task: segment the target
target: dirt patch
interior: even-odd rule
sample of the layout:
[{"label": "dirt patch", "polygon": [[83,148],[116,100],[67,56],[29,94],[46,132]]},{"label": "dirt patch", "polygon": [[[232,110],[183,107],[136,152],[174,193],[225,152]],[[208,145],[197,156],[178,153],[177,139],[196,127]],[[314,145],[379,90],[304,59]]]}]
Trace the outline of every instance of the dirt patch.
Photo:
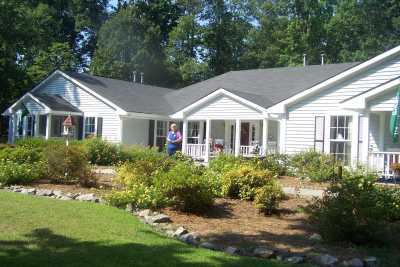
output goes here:
[{"label": "dirt patch", "polygon": [[219,244],[248,248],[261,245],[269,247],[276,250],[298,254],[321,253],[328,253],[343,259],[366,256],[365,254],[348,246],[330,246],[308,239],[315,231],[307,222],[307,217],[302,208],[310,202],[301,198],[289,198],[281,204],[279,215],[265,216],[257,211],[253,206],[251,202],[245,201],[226,199],[217,199],[214,206],[208,210],[206,214],[200,216],[187,214],[178,212],[169,208],[163,210],[162,212],[170,216],[176,227],[183,226],[191,231],[199,233],[200,236],[206,239],[210,239]]},{"label": "dirt patch", "polygon": [[329,183],[323,183],[313,182],[306,179],[303,179],[295,177],[285,176],[281,176],[278,180],[282,186],[289,187],[301,188],[316,189],[322,189],[322,190],[326,189],[329,185]]}]

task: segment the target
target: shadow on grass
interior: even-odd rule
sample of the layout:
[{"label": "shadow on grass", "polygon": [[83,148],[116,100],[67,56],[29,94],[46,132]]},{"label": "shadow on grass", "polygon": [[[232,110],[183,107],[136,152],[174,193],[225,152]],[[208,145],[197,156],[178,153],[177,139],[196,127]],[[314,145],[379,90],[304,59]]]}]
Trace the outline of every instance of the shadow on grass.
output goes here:
[{"label": "shadow on grass", "polygon": [[[282,266],[282,264],[271,262],[262,262],[249,258],[229,257],[221,254],[219,255],[206,251],[201,251],[202,255],[199,255],[200,251],[194,249],[183,244],[172,242],[164,242],[167,244],[148,245],[131,242],[117,245],[104,242],[99,242],[81,241],[56,234],[46,228],[41,229],[36,229],[26,236],[29,241],[0,241],[0,266],[138,266],[142,267],[153,266],[186,266],[190,267],[203,266],[264,266],[275,267]],[[159,238],[159,234],[149,231],[145,233]]]}]

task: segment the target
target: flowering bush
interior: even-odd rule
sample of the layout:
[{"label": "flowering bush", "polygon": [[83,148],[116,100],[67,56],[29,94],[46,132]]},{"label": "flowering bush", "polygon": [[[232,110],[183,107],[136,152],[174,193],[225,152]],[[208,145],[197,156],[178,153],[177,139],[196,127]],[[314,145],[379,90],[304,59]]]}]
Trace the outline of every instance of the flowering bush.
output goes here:
[{"label": "flowering bush", "polygon": [[226,172],[222,177],[222,184],[221,188],[223,196],[228,197],[235,198],[239,198],[243,200],[253,200],[257,189],[264,186],[269,181],[267,180],[272,179],[275,177],[273,173],[269,171],[265,170],[260,170],[255,167],[251,165],[242,164],[231,170]]},{"label": "flowering bush", "polygon": [[19,184],[23,184],[31,182],[37,180],[41,178],[45,175],[45,162],[37,162],[32,164],[30,163],[22,163],[5,160],[0,160],[0,183],[4,185]]},{"label": "flowering bush", "polygon": [[88,160],[91,164],[108,166],[117,164],[121,159],[121,151],[119,146],[103,140],[98,138],[91,138],[87,139],[83,142],[83,146],[86,152]]},{"label": "flowering bush", "polygon": [[284,194],[281,187],[277,182],[275,179],[269,179],[266,184],[262,187],[257,189],[256,192],[254,200],[254,206],[262,212],[267,215],[271,214],[277,210],[280,202],[284,199]]}]

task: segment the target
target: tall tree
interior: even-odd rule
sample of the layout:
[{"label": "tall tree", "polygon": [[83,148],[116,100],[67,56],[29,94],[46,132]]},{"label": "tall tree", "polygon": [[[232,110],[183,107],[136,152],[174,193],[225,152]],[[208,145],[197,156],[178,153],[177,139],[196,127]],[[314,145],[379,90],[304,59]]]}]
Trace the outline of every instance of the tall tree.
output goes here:
[{"label": "tall tree", "polygon": [[221,74],[230,70],[241,69],[241,58],[246,49],[246,37],[248,32],[251,28],[250,18],[246,7],[249,3],[246,1],[238,1],[232,0],[228,1],[220,0],[206,0],[204,3],[204,8],[203,19],[206,23],[205,42],[209,56],[209,65],[213,74]]},{"label": "tall tree", "polygon": [[[152,6],[152,1],[134,1],[134,3],[123,6],[101,27],[98,38],[97,49],[91,67],[91,71],[96,74],[119,79],[130,80],[133,71],[144,72],[146,83],[168,86],[174,86],[176,76],[172,75],[166,63],[166,59],[164,51],[165,46],[168,40],[169,32],[175,25],[178,9],[175,5],[174,1],[160,1],[160,5],[156,5]],[[164,11],[158,10],[166,7]]]}]

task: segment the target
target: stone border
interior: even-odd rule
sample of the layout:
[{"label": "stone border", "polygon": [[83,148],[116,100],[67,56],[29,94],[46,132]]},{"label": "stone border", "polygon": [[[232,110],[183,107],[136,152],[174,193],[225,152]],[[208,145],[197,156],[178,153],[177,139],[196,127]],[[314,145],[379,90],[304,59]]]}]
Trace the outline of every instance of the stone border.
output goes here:
[{"label": "stone border", "polygon": [[[150,225],[167,236],[178,240],[192,246],[211,250],[224,252],[231,255],[253,257],[265,259],[273,259],[292,264],[312,263],[321,266],[327,266],[331,267],[336,266],[359,267],[377,267],[380,261],[375,257],[367,257],[363,259],[356,258],[346,261],[341,262],[334,256],[327,254],[313,254],[311,255],[290,253],[286,251],[281,251],[264,246],[258,246],[251,249],[245,249],[232,246],[223,246],[217,243],[213,240],[202,240],[197,232],[190,232],[183,226],[176,228],[172,225],[170,217],[164,214],[147,209],[141,210],[137,210],[131,205],[127,205],[125,210],[129,213],[135,216],[144,223]],[[66,193],[59,190],[43,189],[29,188],[21,186],[4,187],[5,190],[26,195],[33,195],[52,198],[67,201],[73,200],[105,204],[107,203],[93,194],[71,193]],[[321,236],[315,233],[309,238],[315,242],[322,242]],[[318,197],[316,191],[306,195],[309,197]],[[291,190],[288,194],[293,193],[303,195],[301,191]]]}]

